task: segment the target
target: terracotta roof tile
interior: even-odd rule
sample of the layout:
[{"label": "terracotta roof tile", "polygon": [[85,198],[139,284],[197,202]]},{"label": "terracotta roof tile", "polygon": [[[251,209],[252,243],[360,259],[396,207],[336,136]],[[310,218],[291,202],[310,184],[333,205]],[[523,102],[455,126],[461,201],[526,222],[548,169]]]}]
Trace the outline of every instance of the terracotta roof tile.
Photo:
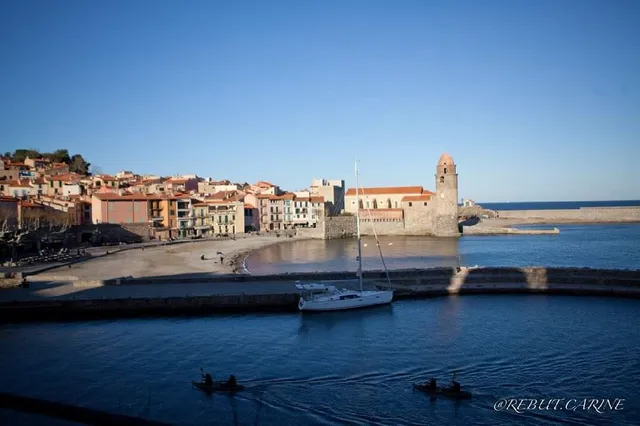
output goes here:
[{"label": "terracotta roof tile", "polygon": [[[360,195],[379,195],[402,194],[423,194],[423,186],[406,186],[404,187],[379,187],[361,188],[359,189]],[[355,188],[349,188],[345,194],[345,195],[352,196],[356,195],[356,191]]]},{"label": "terracotta roof tile", "polygon": [[107,201],[134,201],[157,200],[161,199],[152,195],[139,194],[135,194],[119,195],[115,193],[96,193],[92,195],[100,200]]},{"label": "terracotta roof tile", "polygon": [[428,201],[432,199],[434,195],[433,193],[423,193],[425,194],[417,195],[412,195],[403,197],[401,201],[403,202],[416,201]]}]

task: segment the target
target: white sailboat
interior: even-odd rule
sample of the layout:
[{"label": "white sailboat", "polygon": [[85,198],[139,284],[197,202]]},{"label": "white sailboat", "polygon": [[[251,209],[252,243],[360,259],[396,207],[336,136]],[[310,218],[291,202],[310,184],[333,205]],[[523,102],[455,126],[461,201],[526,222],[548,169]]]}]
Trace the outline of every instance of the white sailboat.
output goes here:
[{"label": "white sailboat", "polygon": [[[393,297],[393,290],[363,290],[362,249],[360,230],[359,178],[358,173],[357,160],[355,165],[356,185],[356,209],[358,253],[358,270],[357,274],[359,281],[359,290],[339,289],[333,285],[327,285],[315,283],[311,284],[304,284],[296,283],[296,288],[300,290],[301,294],[298,306],[300,311],[332,311],[354,309],[386,304],[392,303]],[[387,279],[390,285],[389,275],[387,271]],[[382,253],[378,242],[381,258]],[[385,271],[384,259],[382,259]]]}]

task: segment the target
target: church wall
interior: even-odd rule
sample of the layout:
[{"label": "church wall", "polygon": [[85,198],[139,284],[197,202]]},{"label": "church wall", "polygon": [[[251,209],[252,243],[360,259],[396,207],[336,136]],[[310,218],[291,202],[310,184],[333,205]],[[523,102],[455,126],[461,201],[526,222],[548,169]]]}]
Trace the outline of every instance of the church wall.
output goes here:
[{"label": "church wall", "polygon": [[[362,202],[363,208],[367,208],[367,202],[369,203],[368,208],[373,209],[401,208],[402,199],[408,194],[402,193],[400,194],[382,194],[364,195],[360,194],[360,199]],[[355,195],[345,195],[345,211],[354,214],[356,213]],[[390,202],[391,207],[388,206]]]},{"label": "church wall", "polygon": [[[434,225],[436,205],[435,201],[420,201],[418,202],[411,202],[411,207],[407,201],[404,207],[405,226],[408,232],[413,235],[431,235],[434,231]],[[424,203],[428,203],[425,207]]]}]

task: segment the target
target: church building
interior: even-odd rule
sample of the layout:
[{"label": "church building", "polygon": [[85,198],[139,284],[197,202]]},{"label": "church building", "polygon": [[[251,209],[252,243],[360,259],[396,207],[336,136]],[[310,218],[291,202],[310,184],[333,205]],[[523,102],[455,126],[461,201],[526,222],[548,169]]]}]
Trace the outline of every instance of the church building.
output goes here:
[{"label": "church building", "polygon": [[[435,192],[427,191],[421,186],[360,188],[359,195],[360,204],[361,232],[365,235],[372,235],[375,227],[375,232],[380,235],[432,235],[442,237],[455,237],[460,236],[458,224],[458,176],[455,163],[450,155],[445,153],[440,158],[436,167],[435,182]],[[345,194],[345,212],[356,214],[356,188],[349,188]]]}]

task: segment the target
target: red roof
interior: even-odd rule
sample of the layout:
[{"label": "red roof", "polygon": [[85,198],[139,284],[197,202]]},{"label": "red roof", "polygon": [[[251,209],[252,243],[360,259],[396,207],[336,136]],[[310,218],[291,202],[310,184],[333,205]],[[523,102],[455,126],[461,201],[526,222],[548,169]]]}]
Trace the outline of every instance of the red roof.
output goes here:
[{"label": "red roof", "polygon": [[403,197],[401,201],[403,202],[412,201],[428,201],[432,199],[432,198],[435,194],[431,193],[427,190],[426,192],[420,195],[412,195]]},{"label": "red roof", "polygon": [[[359,188],[359,195],[381,195],[404,194],[423,194],[423,186],[406,186],[404,187],[381,187]],[[356,188],[349,188],[345,194],[345,195],[352,196],[356,195]]]},{"label": "red roof", "polygon": [[4,184],[8,186],[10,187],[25,188],[31,188],[31,187],[28,180],[24,180],[20,181],[12,180],[14,181],[9,181]]},{"label": "red roof", "polygon": [[152,195],[139,194],[135,194],[119,195],[115,193],[94,193],[93,196],[100,200],[105,201],[137,201],[156,200],[161,199]]},{"label": "red roof", "polygon": [[63,174],[50,177],[48,177],[48,181],[52,181],[73,182],[81,180],[81,176],[78,175],[73,173],[68,173],[70,174]]}]

